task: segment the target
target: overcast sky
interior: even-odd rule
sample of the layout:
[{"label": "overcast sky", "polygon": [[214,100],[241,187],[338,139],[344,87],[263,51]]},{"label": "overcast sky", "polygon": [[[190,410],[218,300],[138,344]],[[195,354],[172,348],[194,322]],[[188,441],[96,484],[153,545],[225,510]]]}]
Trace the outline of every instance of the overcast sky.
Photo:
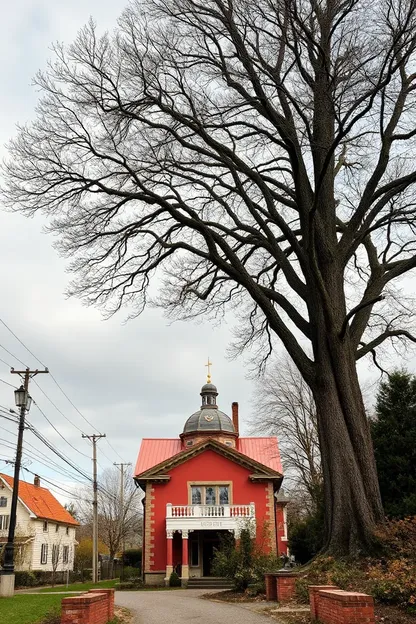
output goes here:
[{"label": "overcast sky", "polygon": [[[149,310],[138,319],[125,324],[123,313],[108,321],[102,319],[99,311],[82,306],[78,300],[68,300],[64,294],[69,278],[63,261],[52,248],[53,239],[42,232],[42,218],[27,220],[20,215],[0,212],[0,289],[1,295],[0,316],[43,363],[47,365],[71,400],[93,425],[106,434],[117,455],[104,440],[99,442],[99,462],[103,468],[121,460],[135,462],[142,437],[178,436],[188,416],[200,407],[199,390],[205,379],[205,364],[208,354],[213,362],[213,381],[219,386],[219,407],[229,415],[231,401],[239,400],[242,419],[250,413],[251,382],[246,381],[243,363],[225,359],[231,327],[214,328],[210,324],[168,323],[159,311]],[[5,154],[4,145],[15,132],[15,126],[33,118],[37,95],[30,83],[37,70],[44,68],[54,41],[71,42],[80,28],[93,16],[101,29],[112,29],[125,3],[93,0],[51,1],[18,0],[2,7],[2,25],[0,77],[0,132],[1,156]],[[90,448],[74,425],[86,433],[93,433],[92,429],[71,406],[48,375],[40,375],[36,380],[69,421],[62,416],[35,385],[31,384],[31,393],[42,410],[66,439],[81,452],[90,455]],[[92,462],[70,447],[51,427],[34,405],[28,419],[77,465],[89,472]],[[32,368],[41,366],[1,324],[0,344]],[[13,423],[0,417],[0,458],[12,458],[14,454],[10,446],[17,438],[11,433],[17,429]],[[26,457],[25,464],[29,470],[59,481],[61,485],[69,480],[52,469]],[[0,381],[0,405],[8,407],[14,403],[13,389]],[[24,438],[42,450],[47,465],[51,454],[27,431]],[[0,378],[10,383],[15,381],[6,364],[0,362]],[[0,358],[18,368],[21,364],[0,347]],[[12,467],[0,462],[0,470],[12,474]],[[32,479],[31,473],[23,472],[23,479]]]},{"label": "overcast sky", "polygon": [[[200,404],[199,390],[205,379],[204,365],[209,354],[213,364],[213,381],[219,386],[219,407],[229,414],[231,401],[239,401],[243,428],[252,410],[250,403],[252,383],[246,380],[243,361],[230,361],[225,358],[230,336],[230,326],[213,327],[208,324],[177,323],[170,326],[159,311],[149,310],[138,319],[125,324],[122,313],[108,321],[102,319],[99,311],[81,306],[79,301],[66,299],[64,294],[69,278],[65,271],[65,264],[52,247],[53,240],[42,232],[42,218],[27,220],[21,216],[0,211],[0,288],[1,295],[0,316],[41,361],[46,364],[75,405],[98,430],[106,433],[117,455],[104,440],[99,442],[99,461],[102,469],[115,461],[135,462],[141,437],[178,436],[186,419]],[[37,95],[30,82],[37,70],[45,67],[52,41],[71,42],[90,16],[94,17],[101,30],[113,28],[125,3],[105,0],[73,0],[69,2],[46,0],[16,0],[2,5],[2,24],[0,78],[0,146],[4,145],[15,132],[15,124],[33,118]],[[61,434],[77,451],[66,444],[34,405],[28,419],[55,445],[85,471],[91,470],[90,448],[76,427],[89,434],[94,431],[71,406],[48,375],[42,375],[35,379],[64,415],[58,412],[35,385],[31,385],[31,394]],[[9,354],[1,347],[0,378],[10,383],[15,381],[7,365],[21,366],[16,358],[33,368],[40,366],[4,327],[0,324],[0,344],[14,355]],[[59,474],[50,465],[51,454],[35,440],[30,432],[26,432],[26,441],[40,448],[47,467],[26,456],[24,463],[29,470],[59,481],[61,485],[72,480]],[[15,455],[9,445],[15,443],[15,425],[0,417],[0,459]],[[13,404],[13,389],[0,382],[0,405],[8,407]],[[12,467],[0,462],[0,471],[12,472]],[[32,479],[31,473],[23,473],[23,478]]]}]

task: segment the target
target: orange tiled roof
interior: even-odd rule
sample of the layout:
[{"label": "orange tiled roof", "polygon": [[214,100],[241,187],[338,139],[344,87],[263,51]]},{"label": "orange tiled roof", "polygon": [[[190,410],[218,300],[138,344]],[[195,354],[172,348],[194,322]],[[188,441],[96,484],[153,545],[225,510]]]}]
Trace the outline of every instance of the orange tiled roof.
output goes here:
[{"label": "orange tiled roof", "polygon": [[[57,500],[48,489],[19,480],[19,498],[37,517],[69,525],[78,526],[79,524],[73,517]],[[0,473],[0,478],[4,480],[9,486],[13,488],[14,479],[7,475]]]}]

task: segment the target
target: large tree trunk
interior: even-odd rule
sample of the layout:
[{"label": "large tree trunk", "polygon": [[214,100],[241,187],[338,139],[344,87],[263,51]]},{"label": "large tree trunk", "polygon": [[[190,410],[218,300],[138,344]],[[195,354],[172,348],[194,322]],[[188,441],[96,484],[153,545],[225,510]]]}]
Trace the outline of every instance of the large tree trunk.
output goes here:
[{"label": "large tree trunk", "polygon": [[317,408],[318,428],[323,464],[325,514],[327,540],[325,550],[334,555],[357,555],[370,552],[374,542],[374,530],[377,524],[383,521],[384,517],[370,432],[357,375],[354,353],[348,335],[341,340],[339,336],[324,330],[320,337],[317,353],[317,378],[313,388],[313,392]]}]

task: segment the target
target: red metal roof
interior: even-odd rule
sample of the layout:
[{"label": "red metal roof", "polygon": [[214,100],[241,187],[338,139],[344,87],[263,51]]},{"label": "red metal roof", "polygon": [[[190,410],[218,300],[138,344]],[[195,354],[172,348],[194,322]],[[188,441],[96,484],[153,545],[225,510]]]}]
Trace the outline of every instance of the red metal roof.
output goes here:
[{"label": "red metal roof", "polygon": [[273,436],[274,437],[255,437],[239,438],[238,443],[237,450],[243,454],[253,459],[282,474],[283,473],[277,437]]},{"label": "red metal roof", "polygon": [[[80,525],[73,517],[58,501],[48,489],[19,480],[19,490],[18,494],[19,498],[37,517],[74,526]],[[0,478],[4,480],[13,489],[14,479],[10,476],[0,473]]]},{"label": "red metal roof", "polygon": [[[184,452],[180,439],[143,438],[135,468],[135,474],[136,476],[179,453]],[[283,474],[278,445],[277,437],[263,437],[261,438],[238,438],[238,445],[236,450],[250,458],[274,470]]]}]

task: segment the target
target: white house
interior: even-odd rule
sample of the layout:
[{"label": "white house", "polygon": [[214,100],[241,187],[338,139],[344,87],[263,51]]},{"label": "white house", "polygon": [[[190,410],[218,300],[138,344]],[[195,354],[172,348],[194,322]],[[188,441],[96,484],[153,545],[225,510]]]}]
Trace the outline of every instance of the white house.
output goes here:
[{"label": "white house", "polygon": [[[62,572],[67,570],[72,571],[74,562],[74,551],[76,543],[75,532],[78,523],[64,507],[57,500],[48,489],[41,487],[39,477],[35,476],[33,484],[19,480],[19,495],[17,509],[17,518],[15,538],[16,549],[15,564],[15,570],[37,570]],[[7,542],[13,486],[13,478],[0,472],[0,545]]]}]

